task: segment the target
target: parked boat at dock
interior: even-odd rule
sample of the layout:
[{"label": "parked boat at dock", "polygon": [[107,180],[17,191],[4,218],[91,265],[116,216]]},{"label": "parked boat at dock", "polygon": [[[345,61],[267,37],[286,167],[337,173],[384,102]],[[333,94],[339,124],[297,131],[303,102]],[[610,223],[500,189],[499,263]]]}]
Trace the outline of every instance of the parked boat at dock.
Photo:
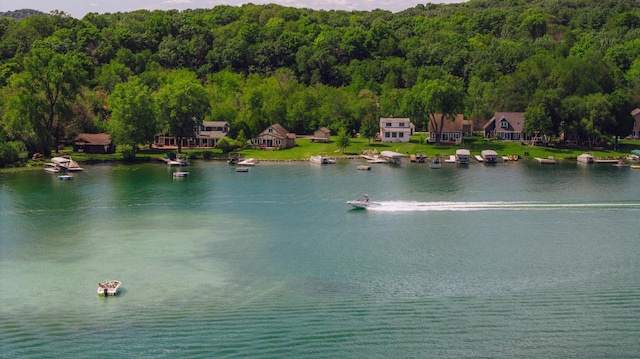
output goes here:
[{"label": "parked boat at dock", "polygon": [[84,169],[83,168],[79,166],[78,162],[72,160],[70,156],[59,156],[51,158],[51,162],[54,163],[63,168],[67,171],[81,171]]}]

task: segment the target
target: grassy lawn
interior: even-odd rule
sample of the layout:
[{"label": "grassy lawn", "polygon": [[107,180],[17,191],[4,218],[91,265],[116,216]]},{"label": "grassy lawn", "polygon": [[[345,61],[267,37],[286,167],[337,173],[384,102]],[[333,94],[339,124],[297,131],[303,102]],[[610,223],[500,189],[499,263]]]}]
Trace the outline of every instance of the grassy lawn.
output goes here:
[{"label": "grassy lawn", "polygon": [[[547,157],[552,156],[557,159],[575,160],[581,153],[590,152],[597,158],[617,158],[628,155],[634,149],[640,149],[640,140],[621,140],[619,152],[606,149],[598,150],[586,148],[563,148],[536,146],[512,142],[489,140],[476,136],[466,137],[463,143],[456,145],[449,144],[439,145],[423,143],[428,136],[422,132],[413,136],[409,143],[394,143],[370,142],[363,138],[351,138],[350,145],[343,151],[336,145],[336,141],[331,141],[327,143],[314,143],[307,139],[301,138],[296,140],[297,146],[282,150],[267,150],[248,148],[238,151],[246,158],[252,157],[263,160],[305,160],[321,152],[326,152],[329,156],[342,157],[340,156],[352,157],[362,154],[364,150],[375,150],[379,152],[386,150],[407,154],[423,153],[430,157],[436,156],[443,157],[455,154],[456,150],[460,148],[470,149],[472,155],[479,154],[482,150],[489,149],[495,150],[499,155],[512,155],[517,154],[521,157]],[[83,163],[92,163],[114,161],[123,161],[123,152],[112,154],[92,154],[71,152],[73,148],[69,147],[55,155],[71,155],[74,160]],[[225,159],[229,156],[218,149],[183,149],[183,152],[188,154],[189,158],[196,159],[210,158],[216,160]],[[160,157],[165,157],[167,153],[176,150],[164,149],[141,149],[136,154],[136,162],[154,161]],[[26,167],[41,167],[43,162],[29,162]],[[5,169],[2,171],[11,171],[17,169]]]}]

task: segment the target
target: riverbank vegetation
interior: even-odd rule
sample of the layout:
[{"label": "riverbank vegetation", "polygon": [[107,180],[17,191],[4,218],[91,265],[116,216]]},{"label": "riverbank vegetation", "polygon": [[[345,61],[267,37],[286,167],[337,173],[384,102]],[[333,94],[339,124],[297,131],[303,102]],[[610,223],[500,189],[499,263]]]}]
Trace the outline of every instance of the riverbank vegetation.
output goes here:
[{"label": "riverbank vegetation", "polygon": [[[123,153],[144,159],[157,154],[145,149],[159,132],[187,138],[201,120],[230,122],[230,138],[249,139],[276,122],[298,135],[310,134],[321,126],[355,136],[369,120],[392,116],[411,118],[419,131],[426,131],[429,120],[437,114],[454,115],[462,112],[479,128],[497,111],[525,112],[525,130],[553,144],[562,134],[571,148],[543,148],[570,156],[586,150],[598,153],[600,148],[622,152],[617,141],[630,133],[633,125],[632,109],[640,106],[640,4],[638,0],[507,1],[472,0],[463,3],[420,5],[395,14],[388,11],[320,11],[271,5],[216,6],[210,9],[129,12],[109,14],[90,13],[78,20],[60,12],[17,19],[0,16],[0,148],[4,166],[25,163],[35,151],[46,155],[71,142],[77,133],[109,132]],[[342,153],[343,149],[333,143],[308,148],[302,139],[291,151],[245,151],[255,158],[306,158],[319,152]],[[380,148],[385,145],[352,137],[343,152],[356,153],[365,147]],[[419,149],[419,140],[405,145],[390,144],[388,149],[412,153]],[[494,149],[515,152],[520,144],[493,142]],[[485,139],[468,139],[465,146],[484,146]],[[425,151],[446,154],[450,149],[443,145]],[[217,149],[203,156],[224,157]]]}]

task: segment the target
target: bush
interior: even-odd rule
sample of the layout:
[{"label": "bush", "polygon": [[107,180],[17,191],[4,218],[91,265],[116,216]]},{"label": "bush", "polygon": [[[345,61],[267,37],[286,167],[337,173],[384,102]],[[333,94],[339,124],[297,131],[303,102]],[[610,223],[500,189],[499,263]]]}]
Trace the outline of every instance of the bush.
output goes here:
[{"label": "bush", "polygon": [[25,144],[19,141],[12,141],[10,142],[0,143],[0,167],[3,167],[19,165],[23,165],[27,162],[28,158],[28,151]]},{"label": "bush", "polygon": [[132,150],[124,150],[122,154],[123,154],[123,159],[126,161],[135,161],[136,159],[135,152]]},{"label": "bush", "polygon": [[211,151],[203,151],[202,156],[204,160],[209,160],[213,158],[213,152]]}]

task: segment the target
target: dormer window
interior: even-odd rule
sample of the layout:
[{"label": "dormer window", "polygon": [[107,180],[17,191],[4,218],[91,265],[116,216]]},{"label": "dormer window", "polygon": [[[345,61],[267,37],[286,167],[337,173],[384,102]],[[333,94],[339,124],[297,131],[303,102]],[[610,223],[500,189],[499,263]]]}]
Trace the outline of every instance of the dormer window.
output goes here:
[{"label": "dormer window", "polygon": [[405,125],[405,123],[404,122],[400,122],[399,125],[399,127],[404,127]]},{"label": "dormer window", "polygon": [[392,125],[392,123],[387,122],[385,126],[387,127],[391,127]]},{"label": "dormer window", "polygon": [[506,119],[502,119],[500,122],[500,128],[505,129],[509,128],[509,124],[507,120]]}]

